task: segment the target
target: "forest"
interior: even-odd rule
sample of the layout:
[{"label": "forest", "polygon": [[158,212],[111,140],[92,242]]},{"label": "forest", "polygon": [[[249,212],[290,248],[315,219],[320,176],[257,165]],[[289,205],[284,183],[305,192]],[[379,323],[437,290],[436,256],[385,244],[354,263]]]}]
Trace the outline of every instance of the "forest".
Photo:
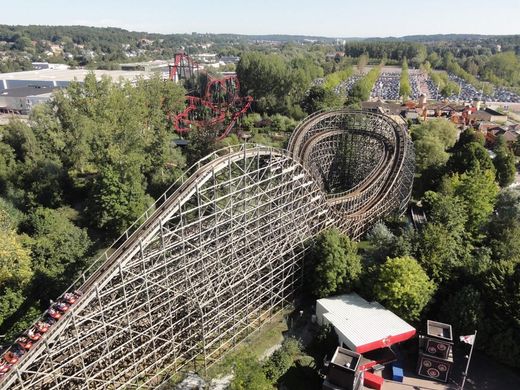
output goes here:
[{"label": "forest", "polygon": [[14,119],[0,132],[0,253],[0,329],[9,337],[27,326],[48,304],[50,299],[55,299],[87,264],[97,251],[107,246],[145,211],[155,198],[174,182],[185,166],[186,159],[173,143],[173,134],[166,119],[166,112],[180,109],[184,104],[184,89],[173,83],[166,83],[157,77],[150,80],[142,80],[135,86],[130,83],[115,84],[109,79],[98,81],[90,74],[83,84],[74,83],[66,90],[57,93],[51,104],[38,106],[33,112],[28,124]]}]

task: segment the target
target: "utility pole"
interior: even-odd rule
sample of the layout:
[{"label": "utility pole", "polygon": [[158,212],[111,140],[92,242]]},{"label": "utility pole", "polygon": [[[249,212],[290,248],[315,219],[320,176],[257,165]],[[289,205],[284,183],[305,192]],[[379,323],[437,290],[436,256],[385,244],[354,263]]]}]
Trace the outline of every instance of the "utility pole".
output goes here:
[{"label": "utility pole", "polygon": [[474,336],[472,341],[471,346],[470,352],[468,358],[466,367],[464,372],[463,373],[463,378],[460,390],[463,390],[467,376],[470,362],[472,355],[473,349],[475,344],[477,332],[477,330],[475,330]]}]

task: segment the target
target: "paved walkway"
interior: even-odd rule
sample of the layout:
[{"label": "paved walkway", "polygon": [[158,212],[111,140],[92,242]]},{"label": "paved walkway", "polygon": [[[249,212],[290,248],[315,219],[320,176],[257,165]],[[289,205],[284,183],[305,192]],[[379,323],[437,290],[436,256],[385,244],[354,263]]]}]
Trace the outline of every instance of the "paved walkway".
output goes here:
[{"label": "paved walkway", "polygon": [[458,388],[453,385],[443,384],[443,383],[420,379],[417,378],[405,377],[403,383],[396,382],[385,380],[383,387],[384,390],[454,390]]}]

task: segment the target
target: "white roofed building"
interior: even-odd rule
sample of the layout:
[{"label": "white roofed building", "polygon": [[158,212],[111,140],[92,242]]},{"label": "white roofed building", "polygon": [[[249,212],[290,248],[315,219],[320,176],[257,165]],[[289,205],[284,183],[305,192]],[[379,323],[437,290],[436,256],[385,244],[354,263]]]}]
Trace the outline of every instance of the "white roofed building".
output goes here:
[{"label": "white roofed building", "polygon": [[361,353],[387,347],[393,344],[412,338],[416,334],[416,329],[377,302],[368,302],[357,294],[353,293],[344,295],[320,299],[316,302],[316,312],[317,320],[320,325],[331,324],[337,333],[340,345],[353,351]]},{"label": "white roofed building", "polygon": [[42,69],[40,70],[25,71],[6,73],[0,73],[0,90],[28,87],[65,87],[69,85],[71,81],[83,82],[86,76],[92,72],[98,80],[105,76],[109,77],[116,82],[121,79],[135,81],[139,78],[149,78],[154,73],[143,71],[121,71],[99,70],[75,69]]}]

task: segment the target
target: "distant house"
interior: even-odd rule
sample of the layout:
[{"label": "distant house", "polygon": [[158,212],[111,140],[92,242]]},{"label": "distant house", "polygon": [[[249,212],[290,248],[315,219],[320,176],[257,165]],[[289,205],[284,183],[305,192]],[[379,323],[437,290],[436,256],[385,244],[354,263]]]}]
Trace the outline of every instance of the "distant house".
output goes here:
[{"label": "distant house", "polygon": [[516,142],[519,137],[519,134],[504,127],[497,126],[488,130],[485,136],[486,137],[486,141],[491,147],[495,144],[498,137],[502,136],[508,145],[512,146]]},{"label": "distant house", "polygon": [[60,45],[52,44],[54,45],[50,45],[50,49],[54,55],[59,55],[63,53],[63,47]]},{"label": "distant house", "polygon": [[475,128],[480,132],[485,135],[490,129],[497,127],[497,123],[482,121],[478,123],[478,124]]},{"label": "distant house", "polygon": [[416,109],[406,109],[406,111],[404,111],[404,115],[405,119],[414,121],[418,120],[419,116],[419,114]]},{"label": "distant house", "polygon": [[225,64],[236,64],[239,62],[240,58],[241,57],[235,56],[221,56],[219,60]]},{"label": "distant house", "polygon": [[367,110],[372,112],[388,114],[395,115],[400,115],[403,110],[406,110],[406,107],[401,106],[400,104],[394,103],[389,103],[379,100],[375,101],[366,101],[361,103],[362,109]]},{"label": "distant house", "polygon": [[493,110],[489,108],[482,110],[478,110],[474,112],[470,115],[470,120],[474,122],[485,121],[489,122],[504,123],[508,120],[507,115],[501,113],[497,111]]},{"label": "distant house", "polygon": [[217,54],[213,53],[201,53],[199,54],[193,54],[192,56],[197,62],[207,64],[218,63],[217,58]]}]

